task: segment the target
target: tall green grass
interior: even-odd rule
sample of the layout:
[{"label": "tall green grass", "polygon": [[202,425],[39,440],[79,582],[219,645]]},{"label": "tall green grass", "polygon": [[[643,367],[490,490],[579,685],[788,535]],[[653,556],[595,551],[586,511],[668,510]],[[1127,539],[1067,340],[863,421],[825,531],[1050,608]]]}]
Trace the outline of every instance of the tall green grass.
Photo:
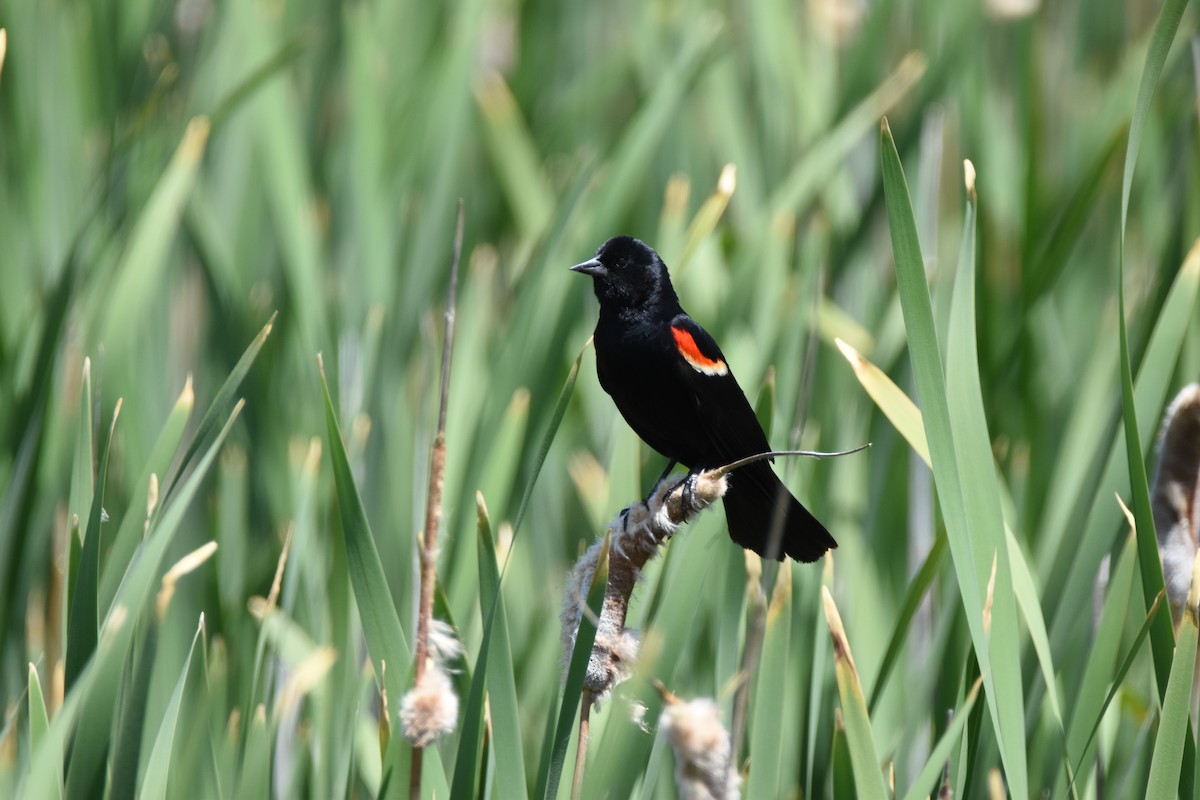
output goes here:
[{"label": "tall green grass", "polygon": [[[591,287],[567,270],[613,233],[634,233],[660,249],[685,305],[719,340],[778,448],[872,449],[843,459],[779,462],[776,467],[840,541],[828,565],[748,566],[715,512],[688,526],[648,568],[628,612],[643,641],[633,676],[591,717],[583,797],[673,797],[673,754],[654,728],[663,705],[655,680],[680,697],[714,696],[733,724],[746,796],[926,796],[947,776],[959,797],[983,795],[997,769],[1013,797],[1194,792],[1195,734],[1180,704],[1192,691],[1193,616],[1175,633],[1155,602],[1162,584],[1145,485],[1162,407],[1178,387],[1200,376],[1200,266],[1194,10],[1183,0],[1157,5],[1073,1],[1006,18],[996,2],[551,3],[101,2],[51,5],[21,0],[0,5],[0,481],[0,796],[407,796],[411,755],[396,714],[411,680],[421,530],[437,409],[441,320],[458,197],[465,202],[466,236],[446,434],[447,464],[436,615],[454,626],[466,647],[452,677],[461,705],[457,731],[423,753],[423,794],[444,797],[570,794],[579,694],[557,623],[568,568],[620,508],[642,497],[664,464],[627,429],[594,378]],[[964,158],[979,171],[972,190],[963,185]],[[1134,540],[1114,493],[1134,510]]]}]

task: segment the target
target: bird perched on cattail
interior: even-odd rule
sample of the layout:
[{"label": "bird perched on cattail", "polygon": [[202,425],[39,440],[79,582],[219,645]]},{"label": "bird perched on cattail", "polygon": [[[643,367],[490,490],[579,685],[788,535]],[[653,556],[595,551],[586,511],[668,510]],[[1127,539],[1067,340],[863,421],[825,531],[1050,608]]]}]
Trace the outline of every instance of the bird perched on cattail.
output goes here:
[{"label": "bird perched on cattail", "polygon": [[[770,450],[765,434],[716,341],[681,308],[664,263],[653,249],[637,239],[620,235],[605,242],[592,258],[570,268],[591,276],[601,310],[594,337],[599,381],[629,425],[644,442],[671,461],[664,475],[678,462],[692,470],[711,469]],[[811,562],[838,545],[822,524],[792,496],[764,459],[739,468],[731,475],[724,501],[730,536],[737,544],[764,557]]]}]

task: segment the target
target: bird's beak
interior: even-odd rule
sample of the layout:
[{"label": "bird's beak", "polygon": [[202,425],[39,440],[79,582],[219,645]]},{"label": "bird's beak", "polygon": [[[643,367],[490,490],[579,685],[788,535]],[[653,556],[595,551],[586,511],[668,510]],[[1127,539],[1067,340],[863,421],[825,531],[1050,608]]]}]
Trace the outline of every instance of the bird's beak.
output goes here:
[{"label": "bird's beak", "polygon": [[590,275],[594,277],[604,277],[607,273],[607,269],[602,262],[595,258],[589,260],[570,267],[570,270]]}]

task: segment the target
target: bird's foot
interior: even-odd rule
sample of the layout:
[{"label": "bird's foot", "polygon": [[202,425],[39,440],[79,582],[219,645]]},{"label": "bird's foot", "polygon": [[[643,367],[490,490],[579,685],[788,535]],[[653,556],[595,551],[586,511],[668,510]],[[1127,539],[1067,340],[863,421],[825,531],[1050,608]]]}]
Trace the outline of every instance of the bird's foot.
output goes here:
[{"label": "bird's foot", "polygon": [[682,487],[681,507],[683,511],[684,516],[687,517],[695,513],[697,509],[696,498],[696,487],[698,476],[697,471],[689,471],[687,475],[678,482],[672,487],[672,492],[676,489]]}]

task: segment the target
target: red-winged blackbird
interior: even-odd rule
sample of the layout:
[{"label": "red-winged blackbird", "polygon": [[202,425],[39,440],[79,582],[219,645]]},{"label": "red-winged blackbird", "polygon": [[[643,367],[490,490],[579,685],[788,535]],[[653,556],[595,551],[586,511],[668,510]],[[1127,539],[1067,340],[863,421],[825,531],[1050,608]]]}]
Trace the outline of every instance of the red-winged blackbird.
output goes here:
[{"label": "red-winged blackbird", "polygon": [[[663,260],[643,242],[625,235],[606,240],[593,258],[570,268],[592,276],[601,311],[594,337],[599,381],[629,425],[651,447],[675,463],[681,463],[693,470],[716,467],[770,450],[765,434],[715,340],[681,308]],[[813,562],[837,544],[829,533],[788,491],[765,460],[735,470],[724,500],[730,536],[736,543],[763,556],[781,560],[785,554],[798,561]],[[783,504],[783,522],[772,538],[772,524],[777,503]]]}]

